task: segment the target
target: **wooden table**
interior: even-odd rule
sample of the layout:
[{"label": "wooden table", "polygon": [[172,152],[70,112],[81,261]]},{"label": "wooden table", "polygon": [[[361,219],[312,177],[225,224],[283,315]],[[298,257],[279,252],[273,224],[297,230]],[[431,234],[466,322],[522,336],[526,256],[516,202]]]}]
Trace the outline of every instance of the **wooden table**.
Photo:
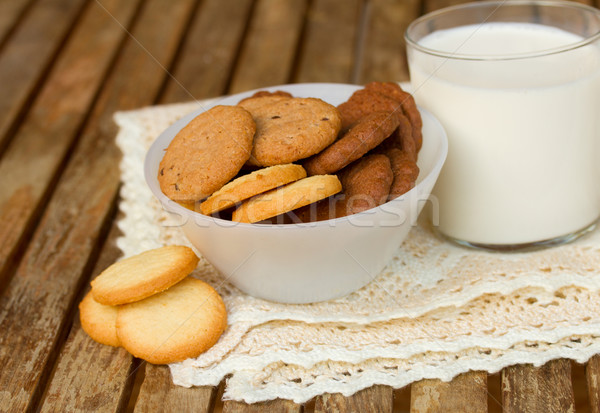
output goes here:
[{"label": "wooden table", "polygon": [[0,411],[170,411],[281,412],[370,411],[381,412],[488,411],[529,412],[600,411],[600,356],[593,357],[585,367],[566,360],[553,361],[539,369],[526,365],[507,368],[495,375],[472,371],[446,383],[427,379],[400,390],[378,385],[347,398],[334,393],[321,396],[304,406],[280,400],[249,406],[242,403],[219,401],[222,387],[180,388],[172,385],[167,367],[143,364],[123,350],[96,344],[80,329],[77,306],[92,277],[120,256],[116,244],[120,154],[113,141],[117,130],[111,119],[114,111],[156,104],[207,98],[269,85],[296,82],[324,82],[363,83],[373,80],[408,80],[403,35],[408,22],[424,13],[459,1],[437,0],[0,0],[0,292]]}]

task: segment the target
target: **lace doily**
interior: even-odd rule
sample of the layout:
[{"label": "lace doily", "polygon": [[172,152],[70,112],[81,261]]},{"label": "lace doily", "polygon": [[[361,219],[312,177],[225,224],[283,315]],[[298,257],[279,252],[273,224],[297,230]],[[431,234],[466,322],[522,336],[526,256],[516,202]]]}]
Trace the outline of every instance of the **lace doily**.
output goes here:
[{"label": "lace doily", "polygon": [[[449,379],[468,370],[497,371],[510,364],[529,363],[540,365],[554,358],[570,358],[582,362],[600,351],[600,230],[595,230],[573,244],[534,252],[505,254],[480,252],[455,246],[440,240],[422,220],[412,230],[392,261],[370,284],[343,298],[322,303],[295,305],[274,303],[248,296],[227,282],[203,259],[193,275],[213,285],[223,297],[228,311],[228,328],[215,346],[197,358],[170,365],[174,383],[183,386],[216,385],[228,375],[224,398],[249,402],[285,398],[300,403],[325,392],[338,392],[348,395],[377,383],[399,388],[423,378]],[[164,211],[143,180],[143,161],[150,144],[166,127],[182,116],[198,108],[199,102],[153,107],[115,114],[120,130],[116,140],[124,155],[121,166],[122,185],[120,208],[125,214],[118,224],[123,233],[117,244],[126,257],[165,244],[190,244],[180,230],[178,220]]]}]

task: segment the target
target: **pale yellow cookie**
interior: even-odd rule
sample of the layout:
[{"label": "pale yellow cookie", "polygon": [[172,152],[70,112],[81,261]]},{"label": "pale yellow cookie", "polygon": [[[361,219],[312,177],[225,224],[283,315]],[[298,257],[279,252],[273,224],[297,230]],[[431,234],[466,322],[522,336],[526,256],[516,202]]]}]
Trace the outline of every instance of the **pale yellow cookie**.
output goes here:
[{"label": "pale yellow cookie", "polygon": [[200,205],[200,209],[203,214],[208,215],[231,207],[244,200],[272,189],[306,177],[306,172],[302,166],[293,164],[287,164],[283,165],[278,165],[260,169],[231,181],[216,192]]},{"label": "pale yellow cookie", "polygon": [[119,347],[120,343],[116,331],[116,327],[117,311],[118,307],[105,305],[96,302],[89,291],[79,305],[81,327],[93,340],[102,344]]},{"label": "pale yellow cookie", "polygon": [[282,187],[254,197],[245,202],[233,212],[232,220],[239,222],[252,223],[264,220],[293,210],[331,196],[341,191],[342,186],[336,175],[315,175],[292,183]]},{"label": "pale yellow cookie", "polygon": [[133,355],[154,364],[166,364],[198,356],[216,343],[227,325],[227,315],[224,303],[218,293],[209,285],[202,281],[189,277],[165,291],[141,301],[124,305],[119,307],[117,319],[117,333],[123,347]]},{"label": "pale yellow cookie", "polygon": [[167,246],[161,248],[153,249],[117,262],[110,266],[91,282],[93,298],[98,302],[107,305],[120,305],[140,300],[167,289],[187,276],[194,270],[199,260],[195,253],[187,246]]}]

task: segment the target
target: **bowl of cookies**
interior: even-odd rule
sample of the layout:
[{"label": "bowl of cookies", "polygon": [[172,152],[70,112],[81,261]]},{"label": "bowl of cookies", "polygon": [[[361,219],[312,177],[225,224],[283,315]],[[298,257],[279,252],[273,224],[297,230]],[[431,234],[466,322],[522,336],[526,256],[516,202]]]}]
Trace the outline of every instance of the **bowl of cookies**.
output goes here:
[{"label": "bowl of cookies", "polygon": [[447,138],[443,128],[432,114],[416,106],[412,96],[394,82],[373,82],[364,86],[324,83],[283,85],[232,95],[181,118],[162,133],[151,146],[145,159],[145,176],[147,183],[166,211],[179,218],[184,233],[191,243],[222,275],[224,279],[252,296],[283,303],[310,303],[341,297],[362,287],[372,280],[394,256],[428,199],[447,155]]}]

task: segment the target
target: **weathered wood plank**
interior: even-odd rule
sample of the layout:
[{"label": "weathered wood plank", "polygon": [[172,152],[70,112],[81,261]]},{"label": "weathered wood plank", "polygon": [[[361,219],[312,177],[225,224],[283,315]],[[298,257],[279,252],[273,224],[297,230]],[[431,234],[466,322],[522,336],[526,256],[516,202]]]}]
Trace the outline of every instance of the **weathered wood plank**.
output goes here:
[{"label": "weathered wood plank", "polygon": [[267,86],[287,83],[290,79],[307,6],[306,0],[290,0],[286,1],[274,0],[259,0],[254,8],[251,22],[243,43],[243,47],[232,80],[229,92],[234,93]]},{"label": "weathered wood plank", "polygon": [[23,0],[19,1],[11,0],[0,0],[0,48],[6,40],[10,33],[20,21],[21,17],[25,14],[28,8],[34,0]]},{"label": "weathered wood plank", "polygon": [[245,28],[252,4],[252,0],[204,0],[196,14],[181,50],[181,57],[172,72],[174,77],[169,79],[160,102],[173,102],[188,101],[223,95],[226,91],[238,50],[242,41]]},{"label": "weathered wood plank", "polygon": [[[51,185],[63,162],[64,157],[71,147],[99,88],[125,34],[107,13],[96,5],[87,9],[60,56],[32,108],[24,119],[24,124],[17,133],[0,161],[0,172],[4,177],[0,182],[0,286],[4,284],[3,280],[14,255],[26,237],[36,218],[36,209]],[[130,21],[136,9],[136,2],[103,1],[110,13],[125,24]]]},{"label": "weathered wood plank", "polygon": [[451,382],[443,382],[440,380],[423,380],[412,384],[411,391],[411,413],[432,413],[454,411],[468,413],[478,413],[487,412],[487,373],[483,372],[468,372],[455,377]]},{"label": "weathered wood plank", "polygon": [[420,2],[416,0],[395,1],[391,0],[371,0],[368,4],[366,30],[360,51],[361,58],[358,62],[357,83],[361,84],[373,81],[405,81],[409,79],[404,38],[404,33],[409,23],[419,15]]},{"label": "weathered wood plank", "polygon": [[265,402],[250,404],[232,401],[224,401],[222,413],[261,413],[265,412],[274,413],[300,413],[302,410],[302,406],[287,400],[278,399]]},{"label": "weathered wood plank", "polygon": [[202,387],[184,388],[173,384],[168,366],[158,366],[145,363],[145,376],[135,406],[135,412],[153,412],[158,411],[186,413],[186,412],[209,413],[213,411],[214,400],[217,392],[217,388],[208,386]]},{"label": "weathered wood plank", "polygon": [[328,82],[351,83],[352,80],[357,40],[360,22],[360,13],[362,9],[362,2],[358,0],[347,0],[341,8],[338,0],[316,0],[311,3],[307,18],[304,37],[298,66],[294,80],[296,82]]},{"label": "weathered wood plank", "polygon": [[107,81],[78,143],[16,273],[4,294],[0,298],[0,329],[3,333],[0,345],[0,364],[4,367],[0,373],[0,405],[10,411],[22,411],[27,408],[34,409],[54,359],[67,323],[65,316],[75,309],[80,291],[87,281],[88,271],[98,238],[113,205],[119,185],[118,163],[120,154],[114,143],[116,128],[111,119],[116,110],[134,108],[154,102],[165,77],[163,67],[169,67],[182,34],[183,22],[190,9],[190,1],[150,0],[144,7],[132,32],[133,36],[144,48],[130,39],[115,65],[113,73]]},{"label": "weathered wood plank", "polygon": [[548,362],[543,366],[538,368],[528,365],[513,366],[506,368],[502,371],[502,386],[503,408],[505,413],[518,412],[542,413],[555,412],[574,412],[574,398],[571,380],[571,365],[569,360],[561,359]]},{"label": "weathered wood plank", "polygon": [[2,92],[0,96],[0,153],[5,144],[9,133],[24,110],[27,102],[32,97],[38,82],[45,72],[70,29],[85,0],[38,0],[14,32],[4,47],[0,56],[0,81],[2,85]]},{"label": "weathered wood plank", "polygon": [[590,408],[592,413],[600,413],[600,355],[596,355],[589,360],[586,366],[586,374],[588,394],[589,394]]},{"label": "weathered wood plank", "polygon": [[334,394],[325,394],[316,398],[315,405],[315,413],[338,412],[377,412],[384,413],[393,411],[393,390],[390,386],[376,385],[360,391],[351,396],[346,397],[338,393]]},{"label": "weathered wood plank", "polygon": [[[54,412],[58,411],[67,412],[79,411],[112,412],[118,411],[127,403],[133,377],[132,370],[134,368],[132,356],[123,349],[103,345],[92,341],[81,328],[77,311],[75,319],[67,340],[60,353],[52,379],[41,402],[41,412]],[[118,259],[121,253],[116,244],[116,239],[121,233],[114,223],[93,271],[94,277]],[[85,290],[84,294],[89,290],[89,286]],[[77,301],[81,300],[82,294]]]},{"label": "weathered wood plank", "polygon": [[464,3],[470,2],[473,0],[424,0],[424,12],[426,13],[443,8],[452,6]]}]

